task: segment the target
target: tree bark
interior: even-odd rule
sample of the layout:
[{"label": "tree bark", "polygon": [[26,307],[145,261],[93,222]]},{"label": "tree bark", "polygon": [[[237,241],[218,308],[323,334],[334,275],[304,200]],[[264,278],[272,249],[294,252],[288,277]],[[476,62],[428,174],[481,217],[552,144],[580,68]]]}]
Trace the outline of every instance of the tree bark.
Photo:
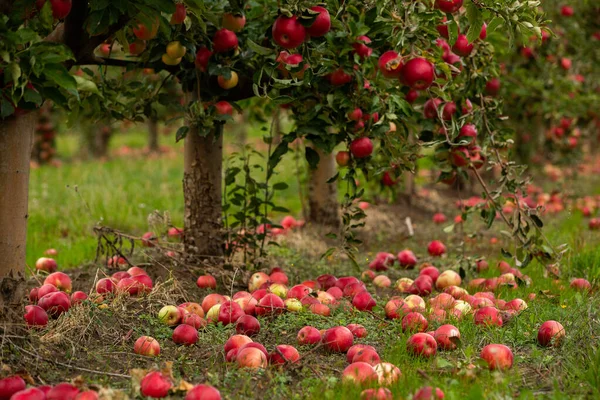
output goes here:
[{"label": "tree bark", "polygon": [[336,167],[335,158],[333,153],[328,154],[319,149],[315,148],[320,158],[317,168],[310,171],[309,190],[309,221],[313,223],[318,224],[335,227],[339,227],[341,224],[339,209],[340,209],[337,195],[337,183],[327,183],[328,180],[336,174]]},{"label": "tree bark", "polygon": [[148,124],[149,140],[149,148],[150,152],[154,152],[155,153],[160,151],[159,145],[158,122],[156,118],[152,117],[147,120]]},{"label": "tree bark", "polygon": [[4,310],[12,305],[19,303],[24,293],[23,278],[25,270],[28,209],[28,197],[29,177],[33,135],[36,113],[30,113],[26,115],[0,120],[0,265],[0,309]]},{"label": "tree bark", "polygon": [[187,125],[191,127],[185,139],[184,154],[184,177],[183,181],[185,209],[184,214],[184,242],[186,254],[190,256],[207,257],[214,261],[223,256],[224,243],[223,236],[222,209],[222,173],[223,151],[223,135],[212,133],[205,137],[200,136],[197,131],[188,120]]},{"label": "tree bark", "polygon": [[110,139],[112,135],[112,128],[108,125],[102,125],[95,129],[95,134],[93,140],[94,141],[93,148],[93,153],[94,157],[99,158],[104,158],[108,157],[108,154]]}]

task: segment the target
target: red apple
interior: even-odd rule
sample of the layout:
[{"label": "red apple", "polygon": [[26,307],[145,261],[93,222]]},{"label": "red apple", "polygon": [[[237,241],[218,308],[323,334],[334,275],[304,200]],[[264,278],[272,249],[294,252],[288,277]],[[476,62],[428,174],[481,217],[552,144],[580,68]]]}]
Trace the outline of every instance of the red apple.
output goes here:
[{"label": "red apple", "polygon": [[231,13],[224,13],[222,19],[222,27],[234,32],[240,32],[244,27],[246,23],[246,17],[243,15],[235,15]]},{"label": "red apple", "polygon": [[13,375],[2,379],[0,379],[0,399],[5,400],[10,399],[12,395],[21,391],[25,390],[26,384],[22,377],[17,375]]},{"label": "red apple", "polygon": [[590,282],[587,280],[583,278],[576,278],[570,281],[570,287],[580,291],[590,291],[592,287]]},{"label": "red apple", "polygon": [[321,334],[318,329],[311,326],[304,326],[298,333],[297,338],[298,344],[302,345],[315,344],[319,343],[321,340]]},{"label": "red apple", "polygon": [[446,13],[454,13],[458,11],[460,11],[459,10],[463,4],[463,0],[436,0],[435,3],[435,7]]},{"label": "red apple", "polygon": [[306,37],[306,29],[298,20],[296,16],[288,17],[284,15],[280,15],[275,22],[272,29],[272,37],[276,44],[287,49],[293,49],[299,47],[304,41]]},{"label": "red apple", "polygon": [[491,326],[493,325],[502,326],[503,321],[499,311],[494,307],[483,307],[478,309],[477,309],[474,315],[474,324],[479,325]]},{"label": "red apple", "polygon": [[347,383],[351,383],[359,385],[369,384],[378,380],[378,376],[375,370],[372,366],[367,363],[363,362],[357,362],[351,364],[345,368],[342,374],[342,382]]},{"label": "red apple", "polygon": [[373,50],[369,47],[368,48],[367,44],[371,43],[371,39],[366,36],[362,35],[357,37],[356,42],[352,44],[354,51],[359,57],[363,59],[371,56]]},{"label": "red apple", "polygon": [[378,61],[378,67],[384,77],[394,79],[399,78],[403,67],[403,61],[397,52],[391,50],[386,52],[381,55]]},{"label": "red apple", "polygon": [[473,44],[468,42],[467,36],[463,34],[459,34],[457,38],[455,43],[452,48],[453,51],[460,56],[466,57],[470,55],[473,49]]},{"label": "red apple", "polygon": [[350,160],[350,153],[347,151],[338,151],[336,155],[336,161],[339,166],[343,167],[348,165]]},{"label": "red apple", "polygon": [[140,384],[140,390],[142,395],[155,398],[162,398],[167,396],[172,386],[171,380],[160,372],[154,371],[147,374],[142,380]]},{"label": "red apple", "polygon": [[237,320],[236,325],[236,333],[250,336],[254,336],[260,332],[260,324],[258,320],[254,317],[250,315],[243,315]]},{"label": "red apple", "polygon": [[389,389],[385,388],[369,388],[371,389],[366,389],[361,392],[361,400],[393,400],[393,394]]},{"label": "red apple", "polygon": [[416,265],[417,261],[417,259],[414,253],[410,250],[406,249],[398,253],[397,257],[400,265],[405,268],[412,268]]},{"label": "red apple", "polygon": [[212,386],[204,384],[194,386],[191,390],[188,391],[184,400],[221,400],[222,398],[220,393],[217,389]]},{"label": "red apple", "polygon": [[300,360],[300,355],[296,348],[292,346],[288,345],[276,345],[276,350],[269,354],[269,362],[273,365],[283,364],[288,363],[295,363]]},{"label": "red apple", "polygon": [[158,356],[160,353],[160,345],[157,340],[149,336],[142,336],[138,338],[134,344],[134,353],[147,356]]},{"label": "red apple", "polygon": [[150,40],[154,38],[158,33],[158,29],[160,25],[159,19],[157,18],[150,28],[140,22],[136,27],[133,28],[133,32],[136,37],[141,40]]},{"label": "red apple", "polygon": [[371,311],[376,304],[375,300],[372,297],[369,292],[363,291],[358,293],[353,297],[352,302],[353,306],[360,311]]},{"label": "red apple", "polygon": [[98,400],[99,396],[97,392],[92,390],[86,390],[88,391],[80,392],[75,398],[75,400]]},{"label": "red apple", "polygon": [[257,348],[253,347],[246,347],[239,350],[236,357],[236,362],[240,368],[248,368],[253,369],[266,368],[268,363],[267,358],[263,351]]},{"label": "red apple", "polygon": [[42,257],[37,260],[35,265],[37,270],[46,272],[51,273],[55,272],[57,269],[57,264],[55,260],[50,258]]},{"label": "red apple", "polygon": [[441,291],[447,287],[454,286],[460,286],[462,280],[459,274],[452,270],[446,270],[441,273],[437,279],[435,284],[437,289]]},{"label": "red apple", "polygon": [[362,137],[355,139],[351,142],[350,147],[350,151],[355,158],[364,158],[368,157],[372,154],[373,150],[373,143],[370,138],[366,137]]},{"label": "red apple", "polygon": [[537,339],[541,346],[559,346],[564,338],[565,336],[565,330],[563,325],[556,321],[550,320],[543,323],[540,327],[538,331]]},{"label": "red apple", "polygon": [[134,281],[138,283],[137,288],[138,292],[143,293],[148,293],[152,290],[153,286],[153,282],[151,278],[149,276],[145,275],[137,275],[130,278]]},{"label": "red apple", "polygon": [[434,388],[430,386],[426,386],[419,389],[413,396],[412,400],[433,400],[444,399],[445,396],[442,390],[438,388]]},{"label": "red apple", "polygon": [[143,269],[139,267],[135,266],[133,266],[127,270],[127,273],[132,277],[134,277],[140,275],[147,275],[147,272]]},{"label": "red apple", "polygon": [[457,345],[460,340],[460,334],[459,330],[455,326],[447,324],[441,326],[436,330],[434,334],[434,338],[436,341],[439,348],[443,350],[451,350],[456,349]]},{"label": "red apple", "polygon": [[215,34],[213,38],[213,51],[217,53],[221,53],[230,51],[236,49],[238,46],[238,39],[235,33],[230,30],[226,29],[219,29]]},{"label": "red apple", "polygon": [[173,332],[172,337],[173,340],[176,344],[190,346],[195,344],[198,340],[198,332],[195,328],[187,324],[183,324],[176,327]]},{"label": "red apple", "polygon": [[331,23],[330,16],[328,10],[323,7],[319,6],[314,6],[309,9],[319,13],[310,27],[306,28],[306,32],[312,37],[319,37],[323,36],[328,33],[331,27]]},{"label": "red apple", "polygon": [[35,305],[26,305],[25,308],[25,313],[24,318],[27,323],[28,327],[42,327],[47,325],[48,320],[48,316],[45,310],[39,306]]},{"label": "red apple", "polygon": [[410,312],[403,317],[402,322],[402,330],[405,332],[425,332],[428,326],[428,322],[426,318],[421,314],[417,312]]},{"label": "red apple", "polygon": [[491,96],[495,96],[499,93],[501,85],[500,80],[497,78],[492,78],[486,83],[485,90],[487,94]]},{"label": "red apple", "polygon": [[96,291],[98,294],[102,294],[113,293],[116,291],[116,286],[113,281],[109,278],[103,278],[98,280],[96,284]]},{"label": "red apple", "polygon": [[256,314],[260,316],[274,313],[275,314],[282,313],[285,307],[283,300],[278,296],[272,293],[268,293],[259,301],[256,307]]},{"label": "red apple", "polygon": [[490,370],[494,370],[498,369],[503,370],[511,368],[513,363],[513,354],[511,350],[507,346],[500,344],[491,344],[484,347],[481,352],[480,357],[487,362]]},{"label": "red apple", "polygon": [[365,348],[357,351],[354,355],[352,359],[352,363],[361,362],[365,362],[371,366],[375,366],[381,362],[380,357],[377,352],[371,349]]},{"label": "red apple", "polygon": [[408,289],[408,292],[414,295],[426,296],[430,294],[433,290],[433,281],[430,276],[426,275],[419,275],[413,282]]},{"label": "red apple", "polygon": [[186,6],[182,3],[177,3],[175,12],[173,13],[171,17],[170,22],[171,25],[175,25],[182,24],[185,20],[187,13]]},{"label": "red apple", "polygon": [[438,117],[438,108],[442,103],[442,99],[436,98],[431,98],[425,102],[423,110],[424,117],[428,119],[437,119]]},{"label": "red apple", "polygon": [[435,240],[431,242],[430,242],[428,246],[428,253],[432,256],[440,256],[446,253],[446,247],[441,241]]},{"label": "red apple", "polygon": [[60,290],[70,293],[72,288],[72,283],[70,277],[66,274],[62,272],[53,272],[46,277],[43,284],[49,284],[53,285]]},{"label": "red apple", "polygon": [[204,312],[207,313],[213,306],[217,304],[221,304],[227,301],[227,299],[223,296],[217,293],[213,293],[204,297],[203,302],[202,300],[201,306]]},{"label": "red apple", "polygon": [[54,292],[45,295],[39,299],[38,305],[48,313],[51,317],[57,317],[64,312],[68,311],[71,305],[70,302],[70,298],[63,292]]},{"label": "red apple", "polygon": [[326,350],[334,352],[346,352],[353,344],[353,335],[351,331],[347,328],[342,326],[338,326],[326,330],[322,337],[323,344]]},{"label": "red apple", "polygon": [[400,80],[406,85],[416,90],[423,90],[428,88],[432,83],[435,77],[435,73],[433,64],[424,58],[417,57],[410,60],[404,65],[400,71]]},{"label": "red apple", "polygon": [[[46,393],[38,388],[28,388],[30,389],[25,389],[15,393],[10,397],[10,400],[46,400]],[[9,399],[7,396],[6,399]]]},{"label": "red apple", "polygon": [[216,289],[217,283],[215,278],[211,275],[201,275],[203,276],[199,276],[196,283],[199,288],[207,289],[206,288]]},{"label": "red apple", "polygon": [[71,384],[67,383],[60,383],[50,389],[46,394],[46,400],[74,400],[79,393],[79,389],[75,386]]},{"label": "red apple", "polygon": [[49,0],[52,8],[52,14],[55,19],[63,19],[70,13],[72,6],[72,0]]},{"label": "red apple", "polygon": [[252,343],[253,341],[251,338],[245,335],[238,334],[230,337],[226,342],[224,346],[224,350],[226,354],[231,350],[234,349],[238,349],[242,347],[244,345],[248,343]]},{"label": "red apple", "polygon": [[413,355],[422,356],[427,358],[432,357],[436,354],[437,348],[437,344],[433,336],[425,333],[416,333],[409,338],[407,342],[407,351]]},{"label": "red apple", "polygon": [[202,72],[206,72],[208,67],[209,60],[213,53],[208,48],[204,47],[200,47],[197,52],[196,55],[195,62],[194,62],[197,69],[198,69]]},{"label": "red apple", "polygon": [[404,300],[397,298],[389,300],[385,305],[384,309],[387,319],[397,319],[401,318],[410,311],[409,307],[405,304]]},{"label": "red apple", "polygon": [[362,338],[367,336],[367,332],[366,328],[362,325],[358,324],[351,324],[347,325],[347,327],[352,333],[354,337],[358,338]]},{"label": "red apple", "polygon": [[44,285],[37,289],[37,298],[38,300],[49,293],[58,292],[59,290],[57,287],[51,284],[44,284]]},{"label": "red apple", "polygon": [[561,15],[563,16],[570,17],[574,15],[574,11],[573,7],[565,5],[561,7]]}]

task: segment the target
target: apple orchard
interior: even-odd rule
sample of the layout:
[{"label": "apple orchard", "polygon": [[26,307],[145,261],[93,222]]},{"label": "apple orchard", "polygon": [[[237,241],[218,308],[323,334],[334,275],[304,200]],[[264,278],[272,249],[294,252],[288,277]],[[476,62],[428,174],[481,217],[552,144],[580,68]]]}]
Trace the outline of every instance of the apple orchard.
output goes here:
[{"label": "apple orchard", "polygon": [[[558,195],[533,186],[523,164],[574,164],[589,154],[598,130],[600,9],[582,0],[570,7],[557,2],[502,0],[329,1],[273,0],[131,0],[0,0],[0,256],[0,309],[7,341],[0,383],[0,400],[161,398],[210,399],[233,398],[284,398],[439,399],[468,395],[474,398],[514,397],[536,387],[507,384],[539,362],[528,358],[573,347],[578,329],[565,308],[593,292],[593,283],[577,275],[561,289],[561,265],[575,265],[565,246],[554,246],[540,217],[552,205],[563,204]],[[111,123],[155,121],[162,111],[165,124],[177,127],[170,140],[183,143],[181,230],[164,217],[164,229],[138,236],[97,223],[97,258],[72,274],[56,261],[59,252],[51,248],[35,264],[33,279],[26,265],[30,183],[33,131],[46,131],[34,118],[49,109],[62,113],[73,131],[81,123],[109,127]],[[408,219],[387,232],[369,232],[370,207],[365,198],[408,198],[408,212],[435,200],[414,187],[423,174],[446,202],[433,215],[434,231]],[[278,224],[274,216],[288,213],[289,175],[283,174],[290,156],[307,165],[305,221],[288,215]],[[485,258],[482,248],[464,249],[482,238],[481,229],[468,230],[474,218],[487,229],[501,224],[502,246]],[[228,152],[229,129],[242,124],[261,126],[261,137],[238,152]],[[312,247],[324,250],[313,259],[294,253],[303,232],[319,232]],[[573,397],[600,394],[600,384],[590,379]],[[581,197],[572,201],[576,209],[596,208],[595,200]],[[452,224],[443,212],[455,212],[454,199],[460,206]],[[38,361],[56,373],[52,376],[37,370]],[[568,300],[553,292],[564,289],[573,296]],[[554,391],[566,387],[561,374]],[[157,189],[151,196],[171,196]],[[154,179],[139,173],[134,180]],[[393,211],[381,220],[396,219]],[[81,353],[97,355],[93,362]]]}]

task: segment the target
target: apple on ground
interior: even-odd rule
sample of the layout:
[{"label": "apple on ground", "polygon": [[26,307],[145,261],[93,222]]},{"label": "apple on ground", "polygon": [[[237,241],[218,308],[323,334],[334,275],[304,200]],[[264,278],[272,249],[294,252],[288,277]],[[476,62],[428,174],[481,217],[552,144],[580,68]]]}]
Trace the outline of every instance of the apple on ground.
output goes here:
[{"label": "apple on ground", "polygon": [[260,332],[260,324],[258,320],[254,317],[250,315],[243,315],[237,320],[236,325],[236,333],[250,336],[254,336]]},{"label": "apple on ground", "polygon": [[437,348],[437,344],[433,336],[425,333],[416,333],[409,338],[407,342],[407,348],[408,352],[414,355],[425,357],[427,358],[432,357],[436,354]]},{"label": "apple on ground", "polygon": [[18,392],[25,390],[26,386],[26,383],[22,377],[17,375],[13,375],[2,379],[0,379],[0,398],[5,399],[10,399],[12,395]]},{"label": "apple on ground", "polygon": [[550,320],[543,323],[540,327],[538,331],[537,339],[541,346],[559,346],[563,340],[565,336],[565,330],[563,325],[556,321]]},{"label": "apple on ground", "polygon": [[311,326],[304,326],[298,333],[297,338],[298,344],[303,345],[316,344],[321,341],[321,334],[318,329]]},{"label": "apple on ground", "polygon": [[181,320],[183,314],[180,308],[170,305],[168,305],[161,308],[158,313],[158,317],[159,321],[166,325],[170,326],[174,326],[178,324]]},{"label": "apple on ground", "polygon": [[47,325],[48,321],[48,315],[44,309],[39,306],[35,305],[26,305],[25,308],[25,313],[24,318],[26,322],[29,327],[43,327]]},{"label": "apple on ground", "polygon": [[156,398],[162,398],[167,396],[172,386],[171,380],[160,372],[154,371],[147,374],[142,380],[140,384],[140,390],[142,395],[144,396]]},{"label": "apple on ground", "polygon": [[288,345],[278,345],[275,349],[269,356],[269,362],[274,365],[280,364],[291,363],[295,363],[300,359],[300,355],[297,349],[292,346]]},{"label": "apple on ground", "polygon": [[393,400],[393,395],[391,391],[387,388],[379,387],[381,388],[374,388],[366,389],[361,392],[361,400]]},{"label": "apple on ground", "polygon": [[484,347],[481,352],[480,357],[487,362],[490,370],[503,370],[511,368],[513,363],[513,354],[511,350],[507,346],[500,344],[491,344]]},{"label": "apple on ground", "polygon": [[55,272],[57,269],[57,264],[55,260],[51,258],[43,257],[37,260],[35,265],[37,270],[46,272],[51,273]]},{"label": "apple on ground", "polygon": [[342,382],[346,383],[350,383],[358,385],[365,385],[369,384],[378,380],[378,376],[374,368],[370,364],[363,362],[356,362],[351,364],[345,368],[342,374]]},{"label": "apple on ground", "polygon": [[222,398],[220,393],[214,386],[203,384],[194,386],[191,390],[188,391],[184,400],[221,400]]},{"label": "apple on ground", "polygon": [[46,400],[74,400],[79,393],[79,389],[75,386],[71,384],[67,383],[59,383],[50,389],[46,394]]},{"label": "apple on ground", "polygon": [[326,330],[322,337],[322,341],[326,350],[333,352],[346,352],[353,344],[353,335],[351,331],[347,328],[343,326],[337,326]]},{"label": "apple on ground", "polygon": [[445,396],[442,390],[438,388],[434,388],[430,386],[426,386],[419,389],[413,396],[413,400],[433,400],[444,399]]},{"label": "apple on ground", "polygon": [[134,353],[147,356],[158,356],[160,353],[160,345],[157,340],[149,336],[142,336],[138,338],[134,344]]},{"label": "apple on ground", "polygon": [[402,374],[399,368],[392,364],[388,362],[382,362],[374,366],[374,368],[378,376],[378,384],[388,386],[393,385],[399,380]]},{"label": "apple on ground", "polygon": [[236,361],[239,367],[243,368],[258,369],[266,368],[268,364],[267,357],[264,352],[259,349],[252,347],[245,347],[239,351],[236,357]]}]

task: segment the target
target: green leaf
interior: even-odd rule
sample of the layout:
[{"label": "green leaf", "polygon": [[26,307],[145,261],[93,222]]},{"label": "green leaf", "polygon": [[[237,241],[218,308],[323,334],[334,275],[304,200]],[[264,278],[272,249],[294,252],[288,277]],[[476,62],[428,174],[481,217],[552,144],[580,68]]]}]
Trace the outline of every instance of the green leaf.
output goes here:
[{"label": "green leaf", "polygon": [[183,126],[179,128],[176,133],[176,142],[178,142],[186,137],[190,129],[188,126]]},{"label": "green leaf", "polygon": [[15,110],[13,106],[10,102],[3,98],[0,98],[0,118],[5,118],[13,114]]},{"label": "green leaf", "polygon": [[467,33],[467,39],[469,43],[473,43],[479,36],[483,25],[483,17],[479,7],[475,6],[472,2],[468,2],[466,6],[467,10],[466,14],[470,25],[469,29]]},{"label": "green leaf", "polygon": [[274,190],[284,190],[288,188],[289,187],[287,183],[283,182],[279,182],[273,185],[273,187]]},{"label": "green leaf", "polygon": [[501,252],[503,256],[503,257],[508,258],[512,258],[512,254],[503,248],[501,248]]},{"label": "green leaf", "polygon": [[69,74],[65,67],[61,65],[56,65],[47,65],[43,72],[47,79],[48,79],[64,89],[73,93],[76,93],[77,89],[77,83],[73,76]]},{"label": "green leaf", "polygon": [[96,84],[92,81],[79,76],[74,75],[73,77],[75,80],[77,84],[77,90],[81,92],[89,92],[101,95]]},{"label": "green leaf", "polygon": [[305,157],[311,169],[316,169],[320,160],[320,158],[317,152],[313,149],[309,147],[305,147]]},{"label": "green leaf", "polygon": [[251,50],[258,54],[263,56],[267,55],[274,54],[275,50],[274,49],[270,49],[259,45],[252,41],[253,40],[247,39],[246,43]]},{"label": "green leaf", "polygon": [[33,103],[37,106],[41,105],[43,101],[42,97],[39,92],[35,90],[30,88],[26,88],[23,97],[25,101],[29,103]]},{"label": "green leaf", "polygon": [[448,43],[452,46],[454,45],[457,39],[459,30],[458,26],[455,20],[454,19],[450,19],[450,23],[448,25],[448,30],[449,36]]},{"label": "green leaf", "polygon": [[21,76],[22,72],[20,67],[18,63],[14,62],[10,64],[9,65],[6,70],[7,71],[7,75],[10,77],[10,81],[8,82],[12,81],[15,85],[16,86],[18,82],[18,80]]}]

